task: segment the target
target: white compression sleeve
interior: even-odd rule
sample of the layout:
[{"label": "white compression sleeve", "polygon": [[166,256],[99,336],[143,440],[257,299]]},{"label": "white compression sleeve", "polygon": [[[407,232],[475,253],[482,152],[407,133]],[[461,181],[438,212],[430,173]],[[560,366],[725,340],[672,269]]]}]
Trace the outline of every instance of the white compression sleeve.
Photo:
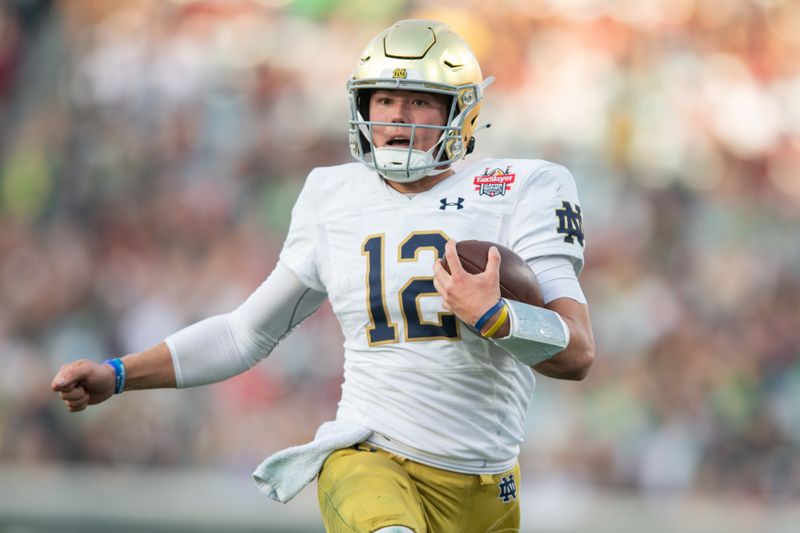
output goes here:
[{"label": "white compression sleeve", "polygon": [[206,384],[224,380],[248,369],[267,356],[276,345],[296,326],[316,310],[326,298],[326,294],[311,289],[301,282],[287,266],[279,262],[275,269],[256,291],[239,307],[230,313],[209,318],[187,327],[168,337],[166,342],[171,352],[176,376],[177,387],[182,388]]},{"label": "white compression sleeve", "polygon": [[588,303],[576,275],[575,269],[569,257],[564,255],[539,256],[528,263],[536,275],[543,295],[544,302],[547,303],[558,298],[567,297],[584,304]]}]

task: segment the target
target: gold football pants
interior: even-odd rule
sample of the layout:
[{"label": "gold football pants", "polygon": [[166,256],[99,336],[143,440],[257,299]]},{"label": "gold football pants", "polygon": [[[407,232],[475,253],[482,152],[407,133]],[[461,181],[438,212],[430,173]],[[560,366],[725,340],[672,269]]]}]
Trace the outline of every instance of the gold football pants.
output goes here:
[{"label": "gold football pants", "polygon": [[329,456],[322,467],[318,480],[318,499],[327,533],[365,533],[393,525],[405,526],[418,533],[510,533],[519,531],[520,513],[517,488],[520,480],[518,464],[509,471],[494,475],[477,475],[456,473],[424,465],[366,445],[361,445],[357,448],[340,449]]}]

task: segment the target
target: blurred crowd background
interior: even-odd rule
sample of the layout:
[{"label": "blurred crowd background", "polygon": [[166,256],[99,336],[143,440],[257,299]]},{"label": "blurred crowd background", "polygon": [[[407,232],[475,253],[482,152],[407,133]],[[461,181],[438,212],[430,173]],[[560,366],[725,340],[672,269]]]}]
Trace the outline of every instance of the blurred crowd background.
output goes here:
[{"label": "blurred crowd background", "polygon": [[446,21],[471,43],[487,75],[496,75],[481,116],[493,128],[479,132],[475,157],[544,157],[572,169],[581,195],[587,244],[582,284],[589,300],[599,349],[588,380],[577,384],[539,379],[521,459],[526,483],[548,479],[589,492],[615,490],[651,496],[700,494],[768,504],[800,500],[800,3],[794,0],[653,0],[649,1],[517,0],[440,2],[341,0],[71,0],[7,0],[0,5],[0,462],[37,465],[88,464],[227,468],[247,474],[271,451],[310,439],[319,423],[334,416],[342,374],[341,333],[328,306],[311,318],[263,363],[233,380],[201,389],[129,393],[79,415],[69,414],[48,385],[59,365],[79,357],[98,359],[140,350],[193,321],[233,309],[261,282],[275,264],[296,195],[311,167],[349,161],[345,82],[367,40],[398,18],[433,18]]}]

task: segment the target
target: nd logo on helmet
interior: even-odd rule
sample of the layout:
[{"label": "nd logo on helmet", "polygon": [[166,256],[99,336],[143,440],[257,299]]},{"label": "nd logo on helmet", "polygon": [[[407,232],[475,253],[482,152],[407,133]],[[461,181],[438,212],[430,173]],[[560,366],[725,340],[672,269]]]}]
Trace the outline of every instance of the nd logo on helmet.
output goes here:
[{"label": "nd logo on helmet", "polygon": [[407,69],[405,68],[395,68],[393,71],[393,78],[398,79],[406,79],[407,77]]}]

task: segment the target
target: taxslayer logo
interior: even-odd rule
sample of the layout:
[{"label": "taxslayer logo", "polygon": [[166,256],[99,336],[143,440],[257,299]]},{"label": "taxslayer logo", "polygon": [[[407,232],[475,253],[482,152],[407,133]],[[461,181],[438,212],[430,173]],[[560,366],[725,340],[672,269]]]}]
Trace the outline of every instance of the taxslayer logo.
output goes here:
[{"label": "taxslayer logo", "polygon": [[495,168],[491,169],[487,167],[482,175],[474,177],[475,190],[479,192],[479,195],[485,195],[491,198],[505,195],[511,188],[511,184],[514,183],[516,174],[511,172],[511,166],[507,166],[504,170],[500,168]]}]

